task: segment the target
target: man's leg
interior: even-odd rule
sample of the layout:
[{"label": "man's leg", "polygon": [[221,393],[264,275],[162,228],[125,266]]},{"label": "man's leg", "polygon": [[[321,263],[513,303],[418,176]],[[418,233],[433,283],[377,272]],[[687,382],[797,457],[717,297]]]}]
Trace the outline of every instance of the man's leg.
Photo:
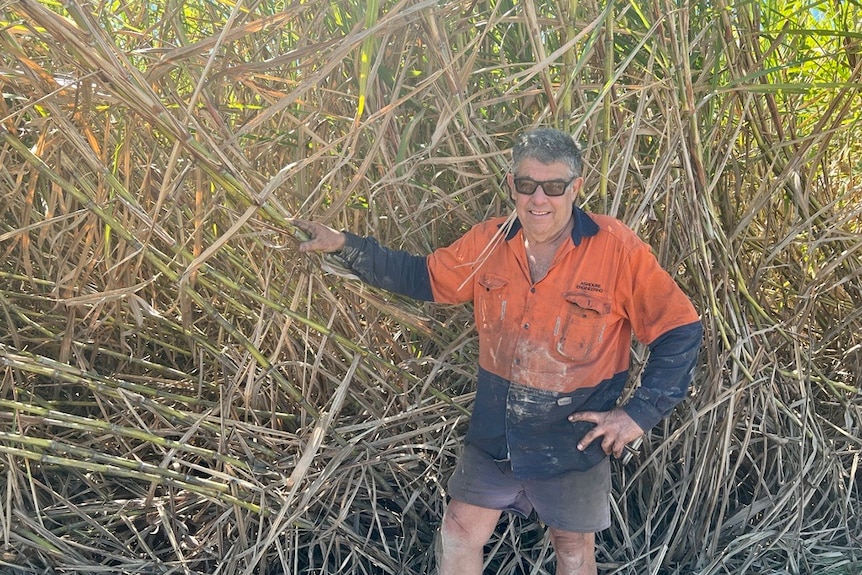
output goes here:
[{"label": "man's leg", "polygon": [[525,483],[526,494],[536,511],[540,520],[547,525],[557,560],[556,575],[596,575],[597,571],[595,556],[595,533],[610,526],[610,507],[609,500],[611,488],[609,461],[607,457],[594,467],[582,472],[574,471],[544,479],[530,480]]},{"label": "man's leg", "polygon": [[550,534],[556,557],[556,575],[597,575],[597,569],[595,557],[595,533],[580,533],[561,530],[549,527]]},{"label": "man's leg", "polygon": [[483,563],[483,548],[493,533],[502,511],[478,507],[452,498],[447,507],[441,524],[441,544],[438,557],[439,575],[481,575]]}]

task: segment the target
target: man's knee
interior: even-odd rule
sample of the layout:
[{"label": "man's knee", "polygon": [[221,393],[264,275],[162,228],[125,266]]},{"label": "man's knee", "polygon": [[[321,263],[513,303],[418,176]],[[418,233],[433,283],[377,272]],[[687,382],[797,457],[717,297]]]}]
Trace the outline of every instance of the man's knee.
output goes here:
[{"label": "man's knee", "polygon": [[551,529],[550,533],[558,565],[557,573],[585,575],[596,573],[595,550],[595,537],[593,533],[576,533]]},{"label": "man's knee", "polygon": [[444,548],[449,546],[464,547],[482,547],[490,538],[496,526],[501,511],[484,509],[453,500],[446,509],[441,526],[441,537]]}]

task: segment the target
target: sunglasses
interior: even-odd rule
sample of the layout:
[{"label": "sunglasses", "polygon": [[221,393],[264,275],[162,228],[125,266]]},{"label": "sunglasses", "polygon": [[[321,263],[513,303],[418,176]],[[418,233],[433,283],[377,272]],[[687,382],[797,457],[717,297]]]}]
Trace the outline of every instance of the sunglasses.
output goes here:
[{"label": "sunglasses", "polygon": [[577,175],[568,180],[555,180],[537,181],[530,178],[522,177],[513,177],[515,191],[520,194],[525,195],[530,195],[534,194],[537,188],[541,186],[545,195],[551,197],[562,196],[577,177]]}]

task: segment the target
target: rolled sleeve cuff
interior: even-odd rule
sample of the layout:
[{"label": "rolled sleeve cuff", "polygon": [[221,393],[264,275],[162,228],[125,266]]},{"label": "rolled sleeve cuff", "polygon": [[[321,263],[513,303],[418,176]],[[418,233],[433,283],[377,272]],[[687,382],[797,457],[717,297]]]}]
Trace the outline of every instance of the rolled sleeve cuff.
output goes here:
[{"label": "rolled sleeve cuff", "polygon": [[352,264],[361,253],[366,241],[366,239],[347,231],[342,231],[345,237],[345,241],[344,245],[338,253],[348,264]]},{"label": "rolled sleeve cuff", "polygon": [[650,401],[641,397],[634,396],[622,407],[623,411],[645,432],[649,431],[653,427],[659,423],[666,415],[654,406]]}]

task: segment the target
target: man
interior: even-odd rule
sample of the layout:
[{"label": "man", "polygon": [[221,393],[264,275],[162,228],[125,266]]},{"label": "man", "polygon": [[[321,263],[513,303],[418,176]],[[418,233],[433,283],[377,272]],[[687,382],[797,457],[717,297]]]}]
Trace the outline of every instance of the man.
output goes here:
[{"label": "man", "polygon": [[[534,511],[548,527],[555,552],[557,575],[596,575],[594,533],[610,526],[610,453],[619,458],[626,446],[665,417],[686,394],[703,332],[695,308],[634,232],[613,218],[585,213],[574,204],[583,184],[581,152],[570,135],[541,127],[520,135],[513,149],[513,171],[506,176],[518,219],[509,227],[503,217],[480,223],[451,245],[423,257],[381,247],[376,241],[297,219],[295,225],[310,235],[299,251],[338,252],[362,281],[421,300],[449,303],[473,302],[480,347],[477,394],[463,453],[448,483],[450,498],[441,527],[440,575],[480,575],[484,548],[504,510],[526,515]],[[616,406],[627,380],[632,333],[651,348],[638,390],[625,405]]]}]

